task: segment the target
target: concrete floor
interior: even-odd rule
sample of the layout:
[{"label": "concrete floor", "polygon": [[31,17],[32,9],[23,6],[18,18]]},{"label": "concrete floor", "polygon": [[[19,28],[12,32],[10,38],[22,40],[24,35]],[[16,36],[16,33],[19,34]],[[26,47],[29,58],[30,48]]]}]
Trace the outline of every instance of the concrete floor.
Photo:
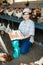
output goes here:
[{"label": "concrete floor", "polygon": [[[11,62],[7,62],[4,64],[1,62],[0,61],[0,65],[20,65],[21,62],[26,63],[30,62],[28,61],[33,61],[33,62],[39,59],[43,56],[43,47],[40,46],[34,43],[30,50],[27,54],[24,55],[20,54],[20,57],[16,59],[14,58]],[[13,49],[11,45],[11,41],[8,34],[4,34],[3,36],[2,34],[2,39],[3,39],[6,46],[10,54],[12,55],[13,51]],[[43,43],[43,31],[36,29],[35,36],[35,40],[38,41],[42,41]]]},{"label": "concrete floor", "polygon": [[[20,65],[21,62],[26,63],[30,62],[28,61],[33,61],[33,62],[39,59],[43,56],[43,48],[35,44],[33,44],[32,48],[30,50],[27,54],[24,55],[20,54],[20,57],[16,59],[15,58],[11,61],[10,62],[6,62],[5,65]],[[3,65],[1,62],[0,65]]]}]

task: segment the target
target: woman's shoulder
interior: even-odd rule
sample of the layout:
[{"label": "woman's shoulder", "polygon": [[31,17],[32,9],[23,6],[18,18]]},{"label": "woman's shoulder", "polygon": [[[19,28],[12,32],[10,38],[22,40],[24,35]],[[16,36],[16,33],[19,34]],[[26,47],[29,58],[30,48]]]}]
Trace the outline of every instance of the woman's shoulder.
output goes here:
[{"label": "woman's shoulder", "polygon": [[34,24],[34,20],[33,22],[30,18],[29,20],[29,23]]},{"label": "woman's shoulder", "polygon": [[24,19],[23,22],[22,20],[20,24],[23,24],[24,23]]},{"label": "woman's shoulder", "polygon": [[35,22],[33,20],[29,19],[30,22]]}]

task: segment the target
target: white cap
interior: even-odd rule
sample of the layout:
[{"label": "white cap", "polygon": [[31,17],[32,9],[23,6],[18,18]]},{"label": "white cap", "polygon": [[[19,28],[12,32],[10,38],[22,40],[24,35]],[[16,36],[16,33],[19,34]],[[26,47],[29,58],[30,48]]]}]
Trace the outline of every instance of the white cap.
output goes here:
[{"label": "white cap", "polygon": [[29,8],[25,8],[23,11],[23,13],[26,12],[31,13],[31,10]]}]

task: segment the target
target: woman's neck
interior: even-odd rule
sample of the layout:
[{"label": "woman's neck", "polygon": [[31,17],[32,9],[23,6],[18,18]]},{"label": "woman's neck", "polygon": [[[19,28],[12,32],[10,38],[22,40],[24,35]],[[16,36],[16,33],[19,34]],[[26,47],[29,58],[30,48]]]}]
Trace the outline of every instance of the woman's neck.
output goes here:
[{"label": "woman's neck", "polygon": [[30,20],[28,19],[29,20],[25,20],[25,24],[26,23]]}]

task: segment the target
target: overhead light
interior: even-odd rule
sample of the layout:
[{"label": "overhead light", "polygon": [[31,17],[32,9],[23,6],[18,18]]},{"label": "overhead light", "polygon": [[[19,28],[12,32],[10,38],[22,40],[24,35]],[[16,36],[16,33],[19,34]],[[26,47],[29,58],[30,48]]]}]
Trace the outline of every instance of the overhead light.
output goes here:
[{"label": "overhead light", "polygon": [[6,1],[10,4],[13,4],[13,0],[8,0]]}]

